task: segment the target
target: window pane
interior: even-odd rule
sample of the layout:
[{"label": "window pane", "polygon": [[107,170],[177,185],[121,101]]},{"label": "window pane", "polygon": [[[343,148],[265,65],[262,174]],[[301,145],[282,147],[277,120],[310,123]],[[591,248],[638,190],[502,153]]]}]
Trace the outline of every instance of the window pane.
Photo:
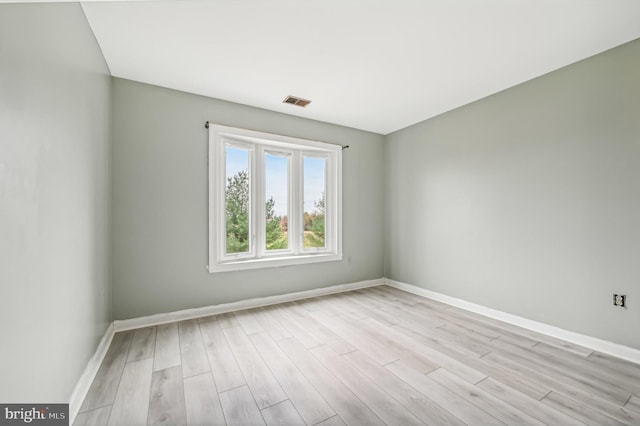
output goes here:
[{"label": "window pane", "polygon": [[325,183],[326,159],[320,158],[304,157],[304,196],[304,248],[325,248]]},{"label": "window pane", "polygon": [[285,156],[274,155],[266,153],[265,158],[266,210],[265,208],[266,220],[266,250],[279,250],[288,249],[288,206],[289,158]]},{"label": "window pane", "polygon": [[225,203],[226,225],[226,250],[227,254],[239,253],[245,253],[250,251],[249,197],[250,191],[249,168],[249,151],[242,149],[226,146],[226,180]]}]

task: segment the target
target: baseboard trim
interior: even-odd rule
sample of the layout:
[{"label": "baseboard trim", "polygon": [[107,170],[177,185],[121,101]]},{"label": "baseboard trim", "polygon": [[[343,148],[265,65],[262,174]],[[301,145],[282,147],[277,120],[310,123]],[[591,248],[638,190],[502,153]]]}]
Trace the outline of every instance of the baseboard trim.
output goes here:
[{"label": "baseboard trim", "polygon": [[115,333],[116,332],[156,325],[177,321],[230,312],[309,298],[377,286],[386,284],[384,278],[369,280],[320,288],[287,294],[250,299],[228,303],[153,315],[126,320],[116,320],[109,325],[94,354],[87,364],[76,385],[69,399],[70,403],[69,414],[69,424],[73,424],[79,412],[83,402],[106,354]]},{"label": "baseboard trim", "polygon": [[384,281],[386,285],[437,301],[514,325],[552,337],[560,339],[600,352],[610,355],[635,363],[640,364],[640,350],[594,337],[570,331],[551,325],[539,322],[460,299],[409,284],[385,278]]},{"label": "baseboard trim", "polygon": [[178,321],[191,319],[241,310],[271,305],[313,297],[343,292],[386,284],[384,278],[362,281],[358,282],[338,285],[297,292],[280,295],[249,299],[240,301],[208,306],[204,307],[159,314],[125,320],[118,320],[114,321],[114,325],[115,331],[122,331],[157,325]]},{"label": "baseboard trim", "polygon": [[73,424],[77,415],[93,381],[103,361],[113,338],[115,330],[112,322],[105,332],[94,354],[88,362],[79,379],[69,399],[69,425]]},{"label": "baseboard trim", "polygon": [[126,320],[117,320],[109,325],[96,350],[80,377],[70,397],[70,418],[69,424],[73,424],[82,404],[106,354],[115,332],[129,330],[177,321],[190,319],[304,299],[382,285],[386,285],[453,306],[556,338],[576,344],[635,363],[640,364],[640,350],[590,336],[577,333],[470,302],[409,284],[385,278],[362,281],[267,297],[250,299],[228,303],[147,316]]}]

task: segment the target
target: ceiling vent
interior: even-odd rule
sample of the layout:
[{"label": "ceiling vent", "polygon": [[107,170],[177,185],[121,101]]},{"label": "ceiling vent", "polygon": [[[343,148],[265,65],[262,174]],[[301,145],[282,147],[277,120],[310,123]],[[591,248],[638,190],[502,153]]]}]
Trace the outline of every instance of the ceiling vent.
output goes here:
[{"label": "ceiling vent", "polygon": [[306,107],[307,105],[311,103],[311,101],[293,96],[287,96],[283,101],[283,103],[286,103],[302,107]]}]

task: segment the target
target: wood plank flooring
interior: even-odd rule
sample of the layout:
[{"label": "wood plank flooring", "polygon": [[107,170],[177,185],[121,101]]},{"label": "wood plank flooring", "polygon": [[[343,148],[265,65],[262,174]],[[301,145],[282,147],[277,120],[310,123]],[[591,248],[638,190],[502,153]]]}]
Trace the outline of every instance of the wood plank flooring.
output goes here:
[{"label": "wood plank flooring", "polygon": [[323,426],[340,425],[640,425],[640,366],[582,347],[385,286],[361,290],[117,333],[76,418],[75,425],[319,425]]}]

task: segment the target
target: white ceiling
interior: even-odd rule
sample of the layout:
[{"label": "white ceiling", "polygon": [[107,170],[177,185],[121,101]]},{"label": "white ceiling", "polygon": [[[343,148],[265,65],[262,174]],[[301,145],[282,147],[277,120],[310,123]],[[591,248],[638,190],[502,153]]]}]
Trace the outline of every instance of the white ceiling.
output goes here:
[{"label": "white ceiling", "polygon": [[[109,2],[84,2],[83,7],[113,75],[124,78],[384,134],[400,129],[640,37],[640,0],[214,0],[204,1],[179,0],[175,1]],[[313,100],[307,109],[281,103],[286,94]]]}]

